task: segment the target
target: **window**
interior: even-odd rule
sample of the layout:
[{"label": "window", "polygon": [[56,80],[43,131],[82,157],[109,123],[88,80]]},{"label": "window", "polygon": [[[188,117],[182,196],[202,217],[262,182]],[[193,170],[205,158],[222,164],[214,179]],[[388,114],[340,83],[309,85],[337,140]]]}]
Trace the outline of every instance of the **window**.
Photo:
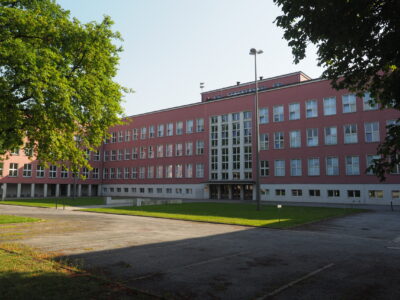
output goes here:
[{"label": "window", "polygon": [[203,132],[204,130],[204,119],[202,118],[198,119],[196,121],[196,131],[199,132]]},{"label": "window", "polygon": [[43,166],[39,165],[37,165],[36,170],[36,177],[39,178],[44,178],[45,174],[45,170]]},{"label": "window", "polygon": [[103,179],[108,179],[108,175],[109,177],[108,172],[108,168],[103,168]]},{"label": "window", "polygon": [[193,165],[191,164],[186,164],[185,175],[186,178],[192,178],[193,176]]},{"label": "window", "polygon": [[[391,170],[390,173],[393,174],[400,174],[400,162],[399,164],[395,164]],[[397,159],[399,158],[397,153],[396,157]],[[392,159],[391,157],[390,160]]]},{"label": "window", "polygon": [[132,179],[136,179],[137,177],[137,168],[135,167],[134,166],[131,170],[131,177]]},{"label": "window", "polygon": [[119,131],[118,134],[118,142],[123,142],[124,136],[124,135],[123,131]]},{"label": "window", "polygon": [[154,166],[149,166],[148,169],[148,174],[147,178],[154,178]]},{"label": "window", "polygon": [[262,124],[267,124],[269,122],[268,113],[269,112],[268,108],[260,108],[259,111],[259,123]]},{"label": "window", "polygon": [[124,151],[124,156],[125,160],[129,160],[131,158],[130,149],[128,148],[127,147]]},{"label": "window", "polygon": [[240,113],[232,113],[231,117],[232,115],[232,122],[235,122],[240,121]]},{"label": "window", "polygon": [[100,151],[98,150],[94,152],[93,159],[95,161],[100,161]]},{"label": "window", "polygon": [[203,178],[204,176],[204,164],[196,164],[196,178]]},{"label": "window", "polygon": [[176,154],[176,156],[182,156],[183,154],[183,144],[179,143],[180,144],[176,144],[175,150]]},{"label": "window", "polygon": [[349,94],[347,95],[343,95],[342,98],[342,109],[343,113],[349,113],[356,112],[356,96],[353,94]]},{"label": "window", "polygon": [[166,157],[172,157],[173,155],[173,144],[167,144],[166,147]]},{"label": "window", "polygon": [[144,146],[140,147],[140,159],[145,159],[146,157],[146,147],[142,147]]},{"label": "window", "polygon": [[0,162],[0,177],[4,176],[3,175],[3,173],[4,163]]},{"label": "window", "polygon": [[132,149],[132,160],[136,160],[138,157],[138,149],[139,148],[135,147],[133,148]]},{"label": "window", "polygon": [[326,175],[330,176],[339,175],[339,166],[338,157],[327,157],[326,160]]},{"label": "window", "polygon": [[318,109],[317,100],[310,100],[306,101],[306,118],[310,118],[317,117],[318,115]]},{"label": "window", "polygon": [[280,106],[274,106],[273,109],[273,118],[274,122],[280,122],[284,121],[284,106],[282,105],[278,105]]},{"label": "window", "polygon": [[136,128],[132,130],[132,140],[134,141],[138,140],[138,129]]},{"label": "window", "polygon": [[110,179],[115,179],[116,177],[116,173],[115,168],[110,168]]},{"label": "window", "polygon": [[23,173],[23,177],[31,177],[32,175],[32,165],[30,164],[24,164]]},{"label": "window", "polygon": [[285,196],[285,189],[275,189],[275,195],[278,196]]},{"label": "window", "polygon": [[149,146],[148,149],[148,158],[154,158],[154,146]]},{"label": "window", "polygon": [[204,154],[204,141],[198,140],[200,141],[196,141],[196,155],[200,155]]},{"label": "window", "polygon": [[115,150],[111,150],[111,161],[115,161],[116,159],[117,151]]},{"label": "window", "polygon": [[186,142],[185,145],[185,155],[188,156],[189,156],[193,155],[193,143],[191,142]]},{"label": "window", "polygon": [[176,135],[182,135],[183,133],[183,123],[182,121],[178,121],[177,123],[176,121]]},{"label": "window", "polygon": [[157,188],[156,191],[158,194],[162,194],[163,189],[161,188]]},{"label": "window", "polygon": [[311,147],[316,146],[318,146],[318,128],[309,128],[311,129],[307,129],[307,146]]},{"label": "window", "polygon": [[300,189],[293,189],[291,190],[292,196],[296,196],[294,197],[298,196],[302,196],[302,190]]},{"label": "window", "polygon": [[144,179],[145,177],[145,167],[140,167],[139,170],[139,179]]},{"label": "window", "polygon": [[268,150],[269,148],[269,135],[267,134],[261,134],[260,137],[260,150]]},{"label": "window", "polygon": [[166,135],[168,136],[172,136],[173,134],[173,123],[168,123],[166,126],[167,130]]},{"label": "window", "polygon": [[194,128],[193,120],[187,120],[186,123],[186,133],[189,134],[193,133],[193,126]]},{"label": "window", "polygon": [[275,160],[275,176],[285,176],[285,161],[283,160]]},{"label": "window", "polygon": [[290,148],[297,148],[301,147],[301,135],[300,130],[295,130],[297,131],[291,131],[289,132],[290,144]]},{"label": "window", "polygon": [[300,104],[298,103],[291,103],[293,104],[289,104],[289,120],[296,120],[300,119]]},{"label": "window", "polygon": [[165,169],[166,173],[165,175],[167,175],[164,177],[168,178],[172,178],[173,176],[172,169],[172,165],[167,165]]},{"label": "window", "polygon": [[394,199],[399,199],[400,197],[400,190],[392,190],[391,192],[393,200]]},{"label": "window", "polygon": [[164,135],[164,126],[163,124],[159,124],[158,127],[157,132],[157,136],[159,137],[163,137]]},{"label": "window", "polygon": [[243,112],[243,119],[246,120],[250,120],[252,117],[252,113],[250,111],[247,111]]},{"label": "window", "polygon": [[[62,166],[61,169],[61,178],[68,178],[68,171],[66,167]],[[99,171],[97,168],[97,172]],[[94,172],[94,169],[93,170]]]},{"label": "window", "polygon": [[[98,179],[99,177],[99,168],[93,168],[92,173],[92,178],[94,179]],[[63,177],[63,169],[61,172],[61,177]],[[67,174],[68,176],[68,173]]]},{"label": "window", "polygon": [[175,192],[177,193],[175,194],[182,194],[182,188],[176,188]]},{"label": "window", "polygon": [[119,161],[123,159],[123,151],[124,150],[120,149],[118,151],[118,159]]},{"label": "window", "polygon": [[356,143],[358,142],[357,127],[357,125],[355,124],[350,124],[348,125],[344,125],[344,142],[345,144]]},{"label": "window", "polygon": [[301,176],[302,174],[302,169],[301,160],[299,159],[291,159],[290,162],[290,170],[291,176]]},{"label": "window", "polygon": [[111,143],[116,143],[117,137],[116,132],[113,132],[111,135]]},{"label": "window", "polygon": [[164,166],[160,165],[158,167],[157,165],[156,172],[156,178],[163,178],[163,167]]},{"label": "window", "polygon": [[360,190],[347,190],[347,196],[350,198],[357,198],[361,197],[361,193]]},{"label": "window", "polygon": [[379,142],[380,138],[379,131],[379,122],[373,122],[369,123],[364,123],[365,133],[365,142]]},{"label": "window", "polygon": [[143,139],[141,140],[146,139],[147,128],[146,127],[142,127],[141,129],[141,133],[140,138]]},{"label": "window", "polygon": [[139,192],[141,193],[145,193],[145,188],[139,188]]},{"label": "window", "polygon": [[370,93],[368,92],[364,94],[363,99],[363,109],[364,111],[373,110],[377,110],[378,108],[378,106],[376,102],[375,103],[375,99],[371,98]]},{"label": "window", "polygon": [[340,190],[328,190],[327,192],[327,196],[330,197],[340,197]]},{"label": "window", "polygon": [[129,142],[130,140],[131,133],[130,130],[126,130],[125,133],[125,142]]},{"label": "window", "polygon": [[320,195],[320,190],[312,189],[313,190],[309,190],[309,196],[312,197],[319,197]]},{"label": "window", "polygon": [[275,132],[274,135],[274,149],[283,149],[284,147],[284,133],[282,132]]},{"label": "window", "polygon": [[383,190],[368,190],[369,199],[370,198],[383,198],[384,192],[383,194]]},{"label": "window", "polygon": [[151,194],[153,193],[153,188],[148,188],[147,191],[150,195]]},{"label": "window", "polygon": [[247,144],[251,144],[252,142],[252,122],[250,121],[244,121],[243,124],[243,129],[244,143]]},{"label": "window", "polygon": [[82,167],[82,175],[85,177],[83,178],[88,178],[89,176],[89,172],[88,168],[84,167],[83,169]]},{"label": "window", "polygon": [[125,167],[124,170],[124,179],[129,179],[130,175],[130,169],[127,167]]},{"label": "window", "polygon": [[308,176],[319,176],[320,174],[320,162],[319,158],[309,158],[308,161]]},{"label": "window", "polygon": [[166,188],[166,192],[167,194],[171,194],[172,192],[172,188]]},{"label": "window", "polygon": [[324,114],[325,116],[334,115],[336,114],[336,98],[334,97],[323,98]]},{"label": "window", "polygon": [[191,188],[187,188],[185,191],[186,194],[192,194],[193,190]]},{"label": "window", "polygon": [[33,156],[33,149],[28,147],[28,145],[25,145],[24,152],[26,156],[31,157]]},{"label": "window", "polygon": [[49,178],[56,178],[57,176],[57,167],[53,165],[52,164],[49,168]]},{"label": "window", "polygon": [[[380,159],[380,155],[367,155],[367,168],[368,168],[374,164],[373,160],[376,159],[376,160]],[[373,171],[370,170],[365,173],[368,175],[373,175]]]},{"label": "window", "polygon": [[324,139],[325,143],[325,145],[333,145],[337,144],[337,128],[336,126],[332,126],[330,127],[325,127],[324,131],[325,135]]},{"label": "window", "polygon": [[163,145],[157,145],[157,156],[158,158],[162,158],[164,154],[163,147]]},{"label": "window", "polygon": [[260,175],[263,177],[269,176],[269,162],[265,160],[261,160],[263,161],[260,161]]},{"label": "window", "polygon": [[154,138],[155,136],[155,127],[156,126],[152,125],[150,126],[149,127],[149,138]]},{"label": "window", "polygon": [[345,157],[346,165],[346,175],[360,175],[359,162],[359,156],[347,156]]}]

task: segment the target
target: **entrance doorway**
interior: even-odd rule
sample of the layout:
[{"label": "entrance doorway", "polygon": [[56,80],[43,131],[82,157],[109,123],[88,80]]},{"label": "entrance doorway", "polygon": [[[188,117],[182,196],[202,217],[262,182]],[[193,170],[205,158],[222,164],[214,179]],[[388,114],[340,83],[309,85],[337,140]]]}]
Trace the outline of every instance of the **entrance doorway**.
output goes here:
[{"label": "entrance doorway", "polygon": [[247,184],[245,185],[244,186],[244,200],[252,200],[253,198],[253,185]]}]

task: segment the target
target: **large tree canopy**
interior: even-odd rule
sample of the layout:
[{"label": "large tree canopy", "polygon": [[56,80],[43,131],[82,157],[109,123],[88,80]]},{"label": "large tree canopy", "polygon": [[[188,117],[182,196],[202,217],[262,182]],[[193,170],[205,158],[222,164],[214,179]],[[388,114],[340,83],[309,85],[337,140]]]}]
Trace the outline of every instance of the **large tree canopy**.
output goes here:
[{"label": "large tree canopy", "polygon": [[80,166],[88,166],[84,154],[86,149],[92,150],[100,144],[110,126],[118,123],[122,112],[121,103],[122,95],[127,90],[113,80],[118,66],[120,48],[112,43],[116,40],[121,39],[119,33],[111,31],[112,21],[106,16],[101,23],[92,22],[87,24],[81,24],[78,20],[70,18],[69,12],[64,10],[52,0],[0,0],[0,155],[25,143],[42,162],[65,164],[67,161],[75,172]]},{"label": "large tree canopy", "polygon": [[[318,47],[318,64],[326,69],[321,76],[332,80],[332,86],[337,89],[348,89],[359,94],[365,91],[369,91],[374,99],[380,104],[381,108],[392,108],[400,110],[400,0],[334,0],[319,1],[315,0],[274,0],[281,8],[284,14],[276,18],[276,24],[284,30],[284,36],[292,50],[295,64],[304,58],[307,44],[312,43]],[[372,169],[381,180],[385,180],[385,174],[389,173],[395,164],[400,164],[400,119],[397,124],[389,127],[387,136],[377,149],[382,158],[377,160]]]}]

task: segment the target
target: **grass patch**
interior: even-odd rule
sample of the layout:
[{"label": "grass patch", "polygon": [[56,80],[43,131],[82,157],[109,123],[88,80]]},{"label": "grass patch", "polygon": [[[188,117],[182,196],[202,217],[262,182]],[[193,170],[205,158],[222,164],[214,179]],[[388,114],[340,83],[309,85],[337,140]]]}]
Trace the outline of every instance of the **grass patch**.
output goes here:
[{"label": "grass patch", "polygon": [[36,222],[41,221],[41,219],[35,218],[26,217],[9,215],[0,215],[0,224],[19,223],[32,222]]},{"label": "grass patch", "polygon": [[319,207],[307,207],[285,206],[278,210],[277,206],[262,205],[260,211],[256,211],[256,204],[228,203],[184,203],[182,204],[175,204],[133,207],[98,208],[94,209],[84,209],[84,211],[88,211],[106,213],[156,217],[174,219],[198,221],[229,224],[243,225],[259,227],[287,228],[303,224],[363,211],[359,209]]},{"label": "grass patch", "polygon": [[82,271],[75,267],[66,266],[54,260],[47,254],[40,253],[26,247],[16,244],[0,244],[0,299],[148,299],[150,298],[135,291],[105,280]]},{"label": "grass patch", "polygon": [[24,206],[45,207],[56,207],[56,202],[60,207],[64,204],[67,206],[81,206],[100,205],[104,205],[104,197],[80,197],[75,199],[71,198],[46,198],[28,199],[8,200],[0,201],[0,204],[17,205]]}]

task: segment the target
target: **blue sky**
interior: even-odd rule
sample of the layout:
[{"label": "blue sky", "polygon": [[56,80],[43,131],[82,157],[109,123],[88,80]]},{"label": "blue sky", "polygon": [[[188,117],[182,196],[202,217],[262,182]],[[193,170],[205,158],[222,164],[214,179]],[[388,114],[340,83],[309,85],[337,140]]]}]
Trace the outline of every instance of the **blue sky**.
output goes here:
[{"label": "blue sky", "polygon": [[293,65],[293,57],[286,41],[282,39],[283,33],[272,21],[282,12],[271,0],[204,0],[200,1],[178,0],[57,0],[59,4],[82,22],[101,21],[104,15],[109,15],[115,23],[113,29],[120,32],[124,40],[122,44],[124,51],[121,55],[119,70],[116,80],[123,85],[133,89],[135,93],[126,95],[124,105],[126,115],[132,115],[175,106],[183,105],[200,101],[200,81],[205,83],[204,91],[234,85],[236,81],[247,82],[254,79],[253,57],[248,54],[250,48],[262,49],[265,53],[258,57],[258,74],[264,78],[301,70],[313,78],[321,76],[322,69],[317,67],[316,48],[311,45],[308,50],[306,59],[297,65]]}]

